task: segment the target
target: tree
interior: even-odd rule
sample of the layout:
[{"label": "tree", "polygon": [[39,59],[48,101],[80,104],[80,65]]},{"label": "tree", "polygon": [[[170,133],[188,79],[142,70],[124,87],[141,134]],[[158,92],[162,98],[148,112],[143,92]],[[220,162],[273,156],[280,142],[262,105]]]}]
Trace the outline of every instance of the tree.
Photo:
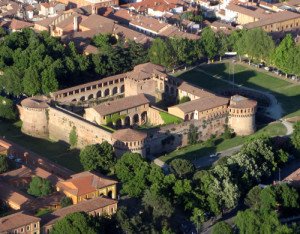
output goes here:
[{"label": "tree", "polygon": [[208,59],[209,60],[213,59],[218,53],[218,40],[214,32],[210,27],[206,27],[202,32],[201,39],[202,46],[205,53],[205,55]]},{"label": "tree", "polygon": [[277,186],[272,187],[273,191],[275,192],[276,200],[279,204],[285,208],[299,208],[299,196],[298,192],[287,184],[283,183],[284,184],[275,185]]},{"label": "tree", "polygon": [[28,193],[29,194],[34,196],[41,197],[48,195],[52,193],[52,189],[51,182],[48,180],[40,177],[34,176],[36,177],[33,177],[29,185],[29,187],[27,191]]},{"label": "tree", "polygon": [[0,117],[5,119],[12,120],[16,119],[16,112],[15,107],[12,100],[9,99],[4,97],[0,96]]},{"label": "tree", "polygon": [[175,57],[171,47],[169,43],[160,38],[156,38],[152,43],[152,44],[149,51],[149,57],[151,62],[155,64],[157,64],[170,68],[174,65],[174,57]]},{"label": "tree", "polygon": [[188,96],[184,96],[180,99],[179,104],[180,104],[191,101],[190,97]]},{"label": "tree", "polygon": [[75,212],[77,213],[72,213],[67,215],[63,218],[59,220],[54,224],[52,230],[49,232],[52,234],[62,234],[66,233],[79,234],[83,233],[88,234],[96,234],[97,232],[98,226],[94,218],[85,213],[81,212]]},{"label": "tree", "polygon": [[244,202],[246,206],[247,206],[255,210],[257,210],[259,209],[261,205],[261,201],[260,196],[262,190],[259,186],[255,186],[249,191],[246,197]]},{"label": "tree", "polygon": [[98,170],[104,173],[107,173],[113,166],[115,162],[115,157],[113,148],[107,141],[104,142],[100,144],[89,145],[82,149],[80,153],[80,160],[85,170]]},{"label": "tree", "polygon": [[219,32],[217,35],[218,43],[218,51],[220,58],[220,60],[221,62],[222,58],[225,54],[225,53],[229,51],[229,41],[228,36],[224,33],[223,32]]},{"label": "tree", "polygon": [[286,226],[281,224],[278,218],[276,213],[273,211],[265,213],[261,213],[258,211],[254,211],[250,209],[248,209],[244,211],[239,211],[234,221],[238,230],[239,233],[270,233],[268,234],[275,233],[279,233],[290,234],[293,232]]},{"label": "tree", "polygon": [[59,86],[54,69],[50,67],[51,68],[46,68],[42,73],[42,90],[44,94],[49,94],[51,92],[57,91]]},{"label": "tree", "polygon": [[40,81],[37,69],[32,67],[29,67],[25,72],[23,83],[24,92],[28,95],[33,95],[40,94],[41,92],[41,81]]},{"label": "tree", "polygon": [[205,215],[204,211],[196,207],[196,208],[193,209],[192,215],[190,219],[196,226],[198,234],[199,232],[200,234],[200,225],[202,225],[204,223],[205,219]]},{"label": "tree", "polygon": [[137,197],[141,196],[147,187],[147,178],[150,169],[148,164],[145,160],[140,154],[136,153],[131,153],[127,152],[118,160],[115,166],[115,171],[117,176],[121,181],[123,185],[122,188],[121,193],[126,194],[133,197]]},{"label": "tree", "polygon": [[291,137],[292,143],[296,149],[300,150],[300,122],[296,122],[298,123],[295,123],[293,128],[294,128],[293,132]]},{"label": "tree", "polygon": [[276,48],[272,57],[272,59],[277,68],[278,68],[286,73],[292,73],[293,71],[294,63],[293,65],[295,48],[295,43],[291,34],[287,34],[285,37]]},{"label": "tree", "polygon": [[179,178],[186,178],[190,176],[194,173],[195,169],[194,165],[189,161],[184,159],[173,159],[170,164],[170,168],[172,172],[173,173]]},{"label": "tree", "polygon": [[77,127],[73,126],[69,134],[69,142],[71,146],[71,147],[75,147],[76,146],[78,141],[78,137],[77,133],[76,128]]},{"label": "tree", "polygon": [[155,218],[166,217],[170,217],[174,211],[174,209],[171,203],[168,199],[168,198],[163,195],[164,194],[159,194],[155,192],[148,189],[145,193],[142,199],[143,200],[143,204],[147,207],[151,207],[152,209],[153,215]]},{"label": "tree", "polygon": [[223,221],[221,221],[217,223],[213,226],[212,230],[212,234],[232,234],[233,232],[233,230],[231,226],[227,223]]},{"label": "tree", "polygon": [[0,155],[0,173],[2,173],[6,172],[9,168],[7,157],[8,156],[2,155]]},{"label": "tree", "polygon": [[68,197],[64,196],[60,201],[61,208],[62,207],[66,207],[72,205],[73,203],[72,199]]},{"label": "tree", "polygon": [[261,203],[260,208],[261,212],[266,213],[267,213],[273,210],[276,206],[277,205],[275,192],[273,190],[270,186],[268,186],[261,191],[260,196]]},{"label": "tree", "polygon": [[194,124],[190,124],[188,134],[188,143],[191,144],[196,144],[198,141],[199,136],[198,127],[197,128]]}]

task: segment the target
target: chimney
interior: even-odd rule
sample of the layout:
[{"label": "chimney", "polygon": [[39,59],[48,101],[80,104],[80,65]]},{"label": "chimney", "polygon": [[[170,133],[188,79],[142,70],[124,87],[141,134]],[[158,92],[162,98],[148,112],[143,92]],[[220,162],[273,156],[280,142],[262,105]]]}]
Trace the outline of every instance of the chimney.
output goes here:
[{"label": "chimney", "polygon": [[73,21],[73,28],[74,32],[77,32],[78,30],[78,16],[74,16]]}]

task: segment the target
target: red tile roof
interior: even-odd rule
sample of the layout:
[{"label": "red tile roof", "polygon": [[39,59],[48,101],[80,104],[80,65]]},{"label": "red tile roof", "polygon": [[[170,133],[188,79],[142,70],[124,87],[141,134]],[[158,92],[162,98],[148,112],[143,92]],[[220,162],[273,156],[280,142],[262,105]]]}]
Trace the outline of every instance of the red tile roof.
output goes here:
[{"label": "red tile roof", "polygon": [[135,130],[128,128],[127,129],[123,129],[115,131],[112,135],[112,139],[113,137],[116,141],[117,140],[124,142],[139,141],[143,140],[147,138],[147,133],[140,131]]},{"label": "red tile roof", "polygon": [[72,175],[72,178],[68,180],[59,182],[57,186],[63,190],[67,191],[72,194],[76,196],[79,196],[93,192],[100,188],[104,188],[111,185],[117,184],[118,182],[116,181],[103,176],[101,176],[93,172],[85,171],[87,172],[84,172]]},{"label": "red tile roof", "polygon": [[40,218],[25,214],[21,212],[20,212],[13,214],[0,218],[0,233],[6,233],[13,230],[14,229],[25,226],[30,224],[39,222],[41,220]]}]

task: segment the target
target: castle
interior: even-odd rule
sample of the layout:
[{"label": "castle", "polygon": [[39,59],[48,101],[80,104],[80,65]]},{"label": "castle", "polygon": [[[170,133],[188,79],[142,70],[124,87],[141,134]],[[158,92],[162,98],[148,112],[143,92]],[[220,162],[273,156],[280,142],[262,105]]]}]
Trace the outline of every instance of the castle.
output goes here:
[{"label": "castle", "polygon": [[[227,124],[238,135],[249,135],[255,131],[255,115],[257,107],[257,102],[236,94],[230,98],[219,96],[175,77],[168,75],[164,67],[150,63],[138,65],[130,72],[109,77],[96,81],[53,92],[48,97],[42,96],[29,97],[21,102],[18,106],[20,117],[23,122],[22,131],[27,134],[37,137],[49,138],[69,142],[69,135],[72,130],[76,131],[78,140],[77,145],[78,147],[107,141],[113,145],[117,155],[122,155],[125,151],[137,152],[143,155],[149,154],[153,155],[171,151],[187,144],[187,133],[191,123],[199,128],[199,140],[205,140],[214,135],[219,135],[224,132],[224,128]],[[79,105],[93,102],[95,104],[83,107],[83,114],[78,114],[74,111]],[[160,127],[140,130],[136,127],[146,124]],[[176,124],[166,124],[166,117],[179,120]],[[189,101],[176,105],[176,101],[181,99],[185,96]],[[158,103],[165,103],[162,108],[158,108]]]}]

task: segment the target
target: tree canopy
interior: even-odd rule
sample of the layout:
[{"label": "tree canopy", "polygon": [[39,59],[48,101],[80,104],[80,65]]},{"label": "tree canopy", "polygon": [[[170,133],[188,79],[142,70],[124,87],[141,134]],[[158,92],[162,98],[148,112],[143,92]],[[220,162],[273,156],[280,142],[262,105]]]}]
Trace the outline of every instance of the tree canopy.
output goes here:
[{"label": "tree canopy", "polygon": [[108,173],[115,163],[116,160],[113,148],[108,142],[105,141],[100,144],[89,145],[82,149],[80,153],[80,160],[85,170],[97,170],[103,173]]},{"label": "tree canopy", "polygon": [[42,197],[48,195],[52,193],[53,189],[50,181],[46,179],[37,176],[33,177],[29,185],[28,191],[27,189],[28,194],[33,195],[38,197]]},{"label": "tree canopy", "polygon": [[94,234],[98,233],[98,227],[97,223],[94,218],[85,213],[81,212],[75,212],[77,213],[72,213],[67,215],[63,218],[57,221],[53,226],[53,227],[50,232],[52,234],[66,234],[64,233],[80,234],[84,233],[89,234]]}]

